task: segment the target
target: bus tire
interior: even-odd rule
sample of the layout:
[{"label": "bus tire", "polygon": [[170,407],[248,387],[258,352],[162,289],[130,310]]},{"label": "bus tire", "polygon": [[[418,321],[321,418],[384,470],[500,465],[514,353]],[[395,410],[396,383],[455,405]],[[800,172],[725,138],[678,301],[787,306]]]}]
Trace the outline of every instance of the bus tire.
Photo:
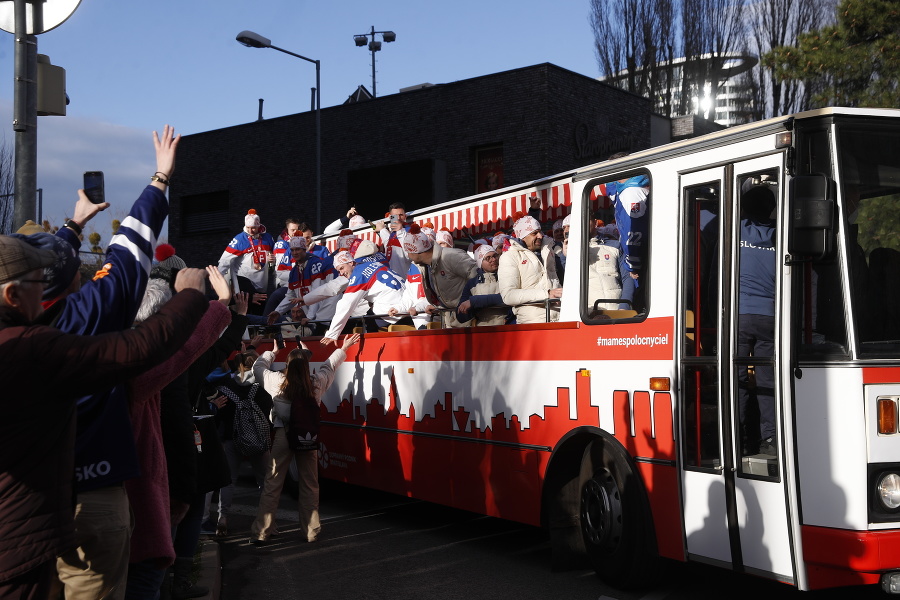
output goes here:
[{"label": "bus tire", "polygon": [[589,445],[582,460],[581,477],[580,525],[586,552],[592,566],[601,579],[614,587],[622,589],[648,586],[655,571],[655,544],[652,537],[652,521],[642,487],[624,452],[614,440],[599,438]]}]

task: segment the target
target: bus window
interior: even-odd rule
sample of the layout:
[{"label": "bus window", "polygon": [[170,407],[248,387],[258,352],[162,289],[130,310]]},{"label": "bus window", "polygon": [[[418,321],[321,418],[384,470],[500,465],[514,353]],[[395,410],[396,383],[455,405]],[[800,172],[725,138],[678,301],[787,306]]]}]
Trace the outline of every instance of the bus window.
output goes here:
[{"label": "bus window", "polygon": [[720,183],[714,182],[685,189],[684,279],[682,292],[685,308],[684,331],[682,336],[683,354],[692,364],[686,364],[684,394],[684,457],[687,466],[713,469],[721,465],[719,450],[720,445],[719,424],[719,373],[716,359],[718,342],[717,316],[719,303],[718,260],[720,232]]},{"label": "bus window", "polygon": [[896,301],[900,288],[900,223],[900,145],[895,126],[890,128],[839,129],[840,164],[843,220],[846,224],[842,241],[845,246],[852,313],[859,356],[897,358],[900,354],[900,302]]},{"label": "bus window", "polygon": [[635,317],[646,312],[645,300],[649,277],[647,254],[648,216],[650,193],[649,175],[640,174],[635,176],[602,182],[592,187],[591,207],[583,269],[586,281],[585,317],[588,323]]}]

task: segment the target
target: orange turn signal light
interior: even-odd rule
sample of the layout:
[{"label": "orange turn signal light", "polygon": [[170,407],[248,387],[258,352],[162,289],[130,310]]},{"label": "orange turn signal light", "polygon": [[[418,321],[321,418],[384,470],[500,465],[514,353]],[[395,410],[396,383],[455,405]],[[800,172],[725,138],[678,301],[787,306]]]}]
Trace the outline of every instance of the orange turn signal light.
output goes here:
[{"label": "orange turn signal light", "polygon": [[878,429],[878,434],[893,434],[897,433],[898,413],[898,409],[897,402],[892,398],[878,398],[877,403]]},{"label": "orange turn signal light", "polygon": [[666,377],[657,377],[655,378],[650,378],[650,390],[655,391],[670,391],[670,379]]}]

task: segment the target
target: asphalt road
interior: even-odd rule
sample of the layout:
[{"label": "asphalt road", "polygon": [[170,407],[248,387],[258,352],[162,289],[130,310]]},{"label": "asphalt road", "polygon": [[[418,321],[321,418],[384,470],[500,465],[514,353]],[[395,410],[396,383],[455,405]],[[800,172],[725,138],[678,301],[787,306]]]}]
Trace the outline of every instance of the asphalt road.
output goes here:
[{"label": "asphalt road", "polygon": [[591,570],[580,568],[555,573],[550,567],[550,544],[544,530],[426,503],[323,480],[321,499],[322,534],[318,543],[301,542],[296,526],[296,503],[284,494],[278,517],[280,535],[264,547],[249,545],[249,527],[256,510],[257,493],[248,478],[235,493],[233,515],[229,517],[229,536],[221,540],[223,573],[222,600],[264,599],[269,600],[307,599],[474,600],[488,599],[545,600],[656,600],[740,598],[792,599],[886,598],[879,590],[866,587],[801,594],[789,586],[700,565],[664,564],[658,583],[652,588],[624,592],[605,585]]}]

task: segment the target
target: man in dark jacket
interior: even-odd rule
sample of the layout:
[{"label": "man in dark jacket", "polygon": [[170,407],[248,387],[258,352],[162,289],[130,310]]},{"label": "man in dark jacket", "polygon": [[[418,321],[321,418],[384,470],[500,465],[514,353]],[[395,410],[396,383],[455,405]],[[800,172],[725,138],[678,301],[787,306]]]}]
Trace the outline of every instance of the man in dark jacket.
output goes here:
[{"label": "man in dark jacket", "polygon": [[74,546],[73,501],[75,398],[123,382],[160,363],[185,342],[209,306],[203,292],[206,273],[195,268],[181,271],[175,288],[180,292],[157,316],[137,328],[125,332],[93,336],[68,335],[50,327],[30,325],[42,312],[41,297],[45,284],[43,269],[55,262],[55,254],[34,247],[19,238],[0,235],[0,374],[8,384],[0,430],[0,597],[45,598],[56,576],[56,557]]}]

